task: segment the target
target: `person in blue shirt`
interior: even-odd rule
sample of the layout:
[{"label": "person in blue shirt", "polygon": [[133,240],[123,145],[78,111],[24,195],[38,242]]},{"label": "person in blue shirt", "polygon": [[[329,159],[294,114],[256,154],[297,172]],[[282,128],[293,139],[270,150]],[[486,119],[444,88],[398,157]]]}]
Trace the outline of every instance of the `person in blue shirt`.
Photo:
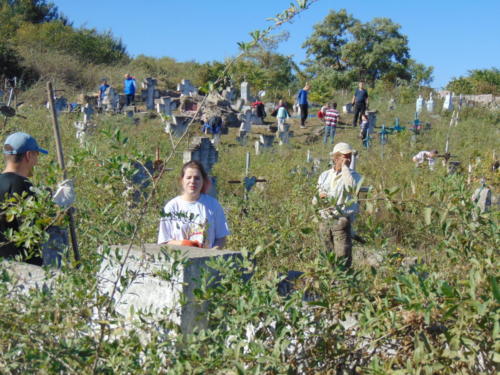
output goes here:
[{"label": "person in blue shirt", "polygon": [[352,104],[354,107],[353,128],[357,126],[358,118],[361,120],[361,115],[367,110],[368,104],[368,94],[366,89],[364,89],[364,82],[359,82],[358,87],[355,92],[352,99]]},{"label": "person in blue shirt", "polygon": [[99,106],[101,106],[106,90],[111,86],[107,83],[107,79],[103,78],[101,81],[101,84],[99,88]]},{"label": "person in blue shirt", "polygon": [[309,84],[306,84],[304,88],[299,91],[297,98],[298,103],[300,108],[301,116],[301,128],[305,128],[305,122],[307,118],[308,114],[308,92],[310,88]]},{"label": "person in blue shirt", "polygon": [[126,104],[127,106],[131,105],[134,101],[136,89],[136,81],[134,77],[127,73],[125,76],[124,85],[124,93],[126,96]]}]

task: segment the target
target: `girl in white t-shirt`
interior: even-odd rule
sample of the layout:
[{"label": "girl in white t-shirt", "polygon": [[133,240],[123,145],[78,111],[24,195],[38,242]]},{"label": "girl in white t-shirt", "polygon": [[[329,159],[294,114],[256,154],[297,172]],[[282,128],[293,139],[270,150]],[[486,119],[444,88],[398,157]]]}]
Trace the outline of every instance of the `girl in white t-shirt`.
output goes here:
[{"label": "girl in white t-shirt", "polygon": [[195,160],[184,164],[181,171],[180,180],[182,194],[169,201],[164,208],[164,215],[160,221],[158,244],[166,244],[207,248],[223,248],[226,241],[226,236],[230,234],[223,209],[216,199],[205,194],[210,186],[210,180],[202,165]]}]

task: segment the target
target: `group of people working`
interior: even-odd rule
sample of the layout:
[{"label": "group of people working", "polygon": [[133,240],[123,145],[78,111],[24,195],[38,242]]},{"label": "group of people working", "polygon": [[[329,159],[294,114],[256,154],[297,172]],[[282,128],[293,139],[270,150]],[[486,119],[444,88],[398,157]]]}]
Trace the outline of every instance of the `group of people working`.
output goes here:
[{"label": "group of people working", "polygon": [[[164,244],[208,248],[224,248],[227,237],[230,233],[224,210],[216,199],[206,194],[210,187],[211,181],[202,165],[196,161],[189,161],[182,166],[179,178],[180,194],[165,205],[159,226],[158,244]],[[331,202],[330,206],[320,210],[320,215],[323,221],[321,229],[325,245],[328,249],[345,258],[345,265],[350,266],[352,259],[351,227],[358,209],[357,204],[351,202],[355,188],[362,178],[351,167],[353,152],[351,146],[345,143],[338,143],[331,152],[333,168],[321,174],[318,181],[319,200]],[[41,148],[33,137],[23,132],[16,132],[6,138],[3,149],[6,165],[4,171],[0,175],[0,204],[14,204],[21,199],[36,196],[29,179],[38,160],[39,154],[47,154],[47,150]],[[9,238],[8,233],[19,230],[21,218],[8,218],[3,211],[0,217],[0,258],[15,259],[42,266],[42,258],[40,253],[15,244]]]}]

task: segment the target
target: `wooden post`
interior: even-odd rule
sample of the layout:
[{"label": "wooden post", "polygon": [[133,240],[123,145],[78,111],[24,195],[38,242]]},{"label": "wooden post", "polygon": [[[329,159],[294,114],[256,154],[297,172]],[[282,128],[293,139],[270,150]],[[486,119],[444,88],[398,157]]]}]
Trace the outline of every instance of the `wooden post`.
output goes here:
[{"label": "wooden post", "polygon": [[[63,172],[63,179],[67,179],[67,174],[65,166],[63,151],[58,122],[57,116],[55,108],[54,98],[54,94],[51,82],[47,82],[47,91],[51,114],[52,114],[52,118],[54,134],[56,145],[57,156],[59,165]],[[79,267],[80,257],[77,240],[75,227],[75,223],[73,215],[73,211],[71,207],[68,211],[69,221],[69,226],[72,245],[75,260],[77,263],[77,267]]]}]

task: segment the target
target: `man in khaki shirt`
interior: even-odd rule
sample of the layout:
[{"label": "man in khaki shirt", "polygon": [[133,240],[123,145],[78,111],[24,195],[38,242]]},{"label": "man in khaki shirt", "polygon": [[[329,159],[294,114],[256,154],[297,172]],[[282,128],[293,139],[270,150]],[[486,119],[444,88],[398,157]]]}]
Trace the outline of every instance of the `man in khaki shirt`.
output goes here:
[{"label": "man in khaki shirt", "polygon": [[333,165],[331,169],[324,172],[319,176],[318,183],[318,193],[320,200],[330,201],[331,206],[319,211],[321,220],[319,230],[325,246],[328,251],[334,251],[337,257],[344,259],[346,268],[350,267],[352,263],[352,225],[359,208],[358,203],[353,201],[354,192],[363,178],[357,172],[350,167],[352,158],[353,149],[349,144],[341,142],[336,145],[331,153]]}]

